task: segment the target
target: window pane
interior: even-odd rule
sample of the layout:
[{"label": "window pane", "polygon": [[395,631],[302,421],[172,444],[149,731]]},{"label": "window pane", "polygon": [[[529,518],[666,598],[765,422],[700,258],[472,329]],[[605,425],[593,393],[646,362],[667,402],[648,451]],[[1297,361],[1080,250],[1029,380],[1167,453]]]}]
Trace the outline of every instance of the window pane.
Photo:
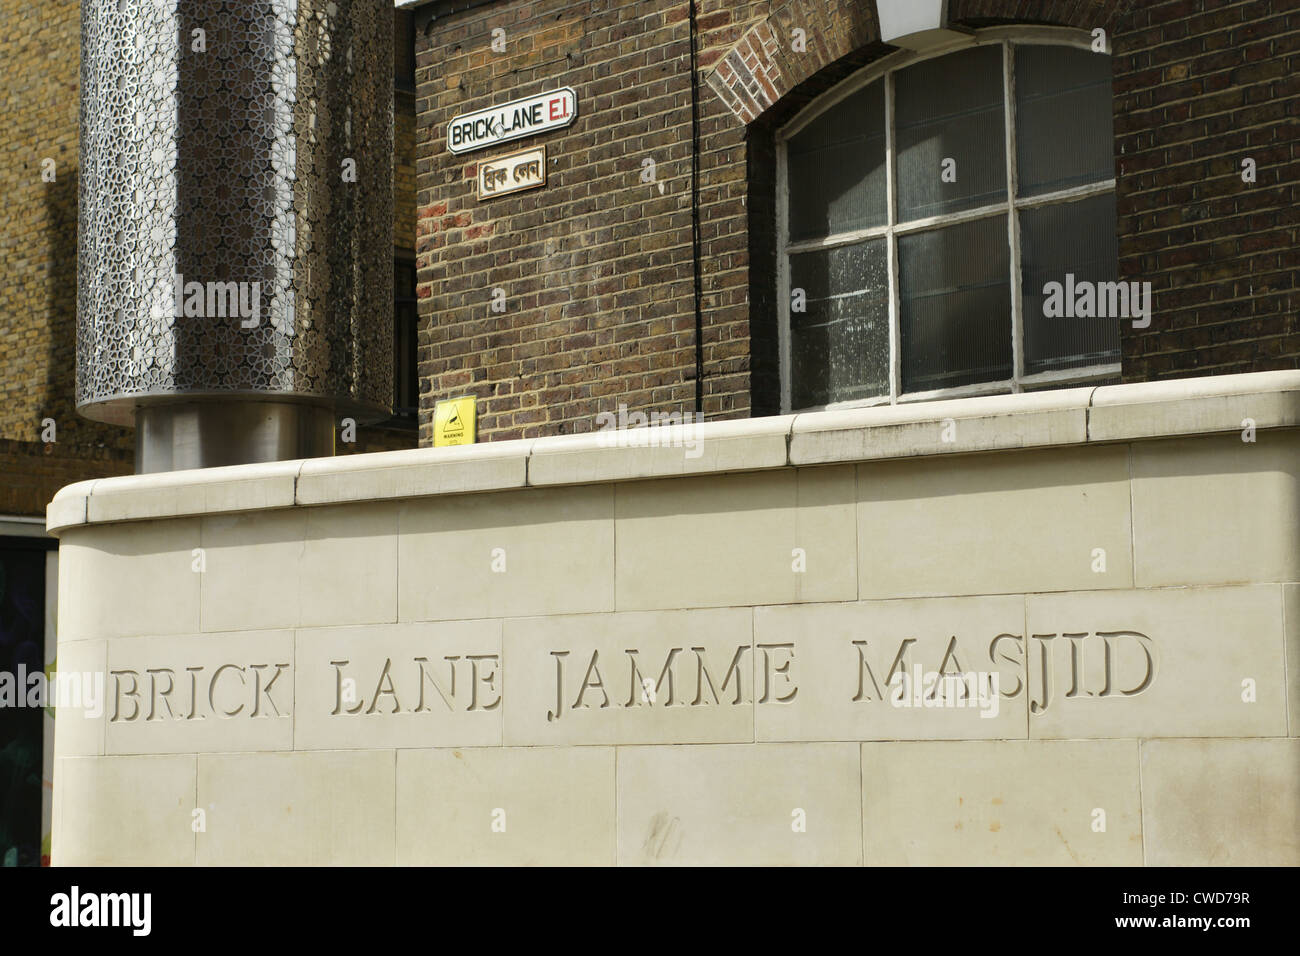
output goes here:
[{"label": "window pane", "polygon": [[789,228],[791,241],[824,237],[831,234],[882,225],[887,221],[883,82],[878,81],[829,109],[788,142]]},{"label": "window pane", "polygon": [[[1117,277],[1116,201],[1113,193],[1091,199],[1021,211],[1020,215],[1025,368],[1027,374],[1065,368],[1076,368],[1119,361],[1119,322],[1116,318],[1044,317],[1045,287],[1050,282],[1060,283],[1062,300],[1071,274],[1075,290],[1082,290],[1078,283],[1114,282]],[[1105,293],[1109,309],[1109,290]]]},{"label": "window pane", "polygon": [[1030,196],[1114,178],[1111,69],[1110,56],[1068,47],[1019,45],[1015,48],[1015,68],[1018,187],[1020,196]]},{"label": "window pane", "polygon": [[[907,221],[991,204],[1006,199],[1006,162],[1002,51],[1001,45],[977,48],[929,60],[898,72],[895,93],[899,221]],[[945,158],[955,160],[955,182],[942,182]]]},{"label": "window pane", "polygon": [[889,394],[889,326],[886,240],[879,240],[790,256],[791,290],[804,290],[806,312],[790,312],[791,396],[793,409],[880,396]]},{"label": "window pane", "polygon": [[903,391],[912,392],[1009,379],[1013,371],[1007,221],[1004,215],[898,238]]}]

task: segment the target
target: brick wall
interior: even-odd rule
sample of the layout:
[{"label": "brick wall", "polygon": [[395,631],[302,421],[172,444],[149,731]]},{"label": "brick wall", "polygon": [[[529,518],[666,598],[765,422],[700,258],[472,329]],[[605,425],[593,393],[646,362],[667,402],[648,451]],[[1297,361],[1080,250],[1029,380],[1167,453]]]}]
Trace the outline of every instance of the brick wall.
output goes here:
[{"label": "brick wall", "polygon": [[[434,400],[470,392],[479,397],[480,437],[494,439],[589,431],[597,414],[625,403],[632,409],[691,412],[696,406],[696,328],[692,239],[692,100],[687,2],[550,1],[494,4],[431,19],[437,4],[417,12],[418,153],[417,248],[421,304],[421,443],[429,444]],[[700,81],[699,176],[703,410],[710,419],[750,413],[749,289],[745,129]],[[479,203],[474,192],[477,163],[520,147],[517,143],[455,156],[445,149],[445,124],[454,115],[568,85],[578,93],[578,118],[570,128],[530,139],[548,149],[547,187]],[[766,15],[768,4],[707,0],[699,8],[699,68],[707,71],[752,22]],[[505,314],[489,311],[494,287],[506,291]],[[493,27],[506,30],[506,52],[491,50]],[[655,184],[641,182],[643,159],[655,161]]]},{"label": "brick wall", "polygon": [[[28,5],[3,2],[4,21],[11,26],[0,34],[0,92],[4,121],[0,142],[0,259],[6,272],[0,286],[0,514],[40,515],[55,490],[69,482],[131,471],[132,444],[129,431],[86,421],[75,414],[73,388],[75,341],[79,19],[79,5],[73,0]],[[42,419],[54,419],[56,442],[42,443]],[[42,160],[54,160],[54,182],[42,180]]]},{"label": "brick wall", "polygon": [[43,516],[46,505],[58,490],[66,485],[91,478],[130,474],[133,469],[133,461],[114,450],[106,449],[77,456],[68,455],[58,445],[0,439],[0,515]]},{"label": "brick wall", "polygon": [[[1292,0],[1223,3],[1210,0],[1168,0],[1137,4],[1115,43],[1115,118],[1121,275],[1133,280],[1153,281],[1154,303],[1151,328],[1123,332],[1123,372],[1127,381],[1300,367],[1300,70],[1300,7]],[[1242,160],[1249,157],[1257,162],[1257,182],[1242,181]]]},{"label": "brick wall", "polygon": [[[1292,0],[951,0],[951,22],[973,28],[1018,23],[1106,29],[1112,42],[1120,274],[1132,281],[1153,282],[1153,325],[1145,331],[1122,326],[1123,380],[1131,381],[1300,367],[1300,290],[1296,285],[1300,183],[1300,10]],[[827,31],[826,51],[809,49],[816,72],[764,41],[798,23],[823,22],[832,6],[837,17],[864,19],[854,4],[822,0],[791,0],[749,31],[709,79],[740,120],[750,122],[751,143],[767,135],[834,82],[892,48],[867,45],[835,61],[853,24]],[[765,206],[773,200],[769,169],[774,159],[751,151],[751,204]],[[760,276],[751,289],[754,329],[776,328],[775,309]],[[751,224],[765,235],[751,235],[751,257],[768,256],[770,223]],[[1248,156],[1258,163],[1257,183],[1243,183],[1241,161]],[[756,337],[753,348],[756,367],[771,345]]]},{"label": "brick wall", "polygon": [[[418,153],[422,397],[421,441],[428,444],[433,401],[456,393],[478,395],[483,439],[589,431],[595,415],[625,402],[634,409],[690,410],[694,397],[694,328],[690,223],[690,87],[686,3],[585,4],[513,0],[443,16],[437,3],[422,8],[417,29]],[[1289,0],[951,0],[951,19],[970,28],[1017,22],[1107,30],[1113,45],[1120,275],[1154,284],[1154,322],[1146,332],[1123,327],[1123,377],[1129,381],[1300,366],[1296,278],[1300,153],[1299,9]],[[777,411],[773,132],[814,97],[893,48],[881,44],[870,0],[780,0],[770,3],[700,5],[700,67],[704,410],[710,419]],[[477,164],[518,144],[453,157],[443,145],[451,116],[566,84],[578,91],[580,119],[569,129],[530,139],[549,148],[551,178],[547,189],[479,203],[473,194]],[[654,157],[665,193],[639,183],[640,160]],[[787,38],[796,25],[808,30],[809,51],[793,57]],[[1239,162],[1248,155],[1258,162],[1258,183],[1242,183]],[[505,315],[489,311],[491,290],[500,287],[509,297]],[[497,54],[490,47],[493,27],[506,29],[507,49]]]},{"label": "brick wall", "polygon": [[394,213],[395,217],[394,248],[413,253],[415,245],[415,210],[416,202],[415,147],[416,124],[415,117],[415,98],[413,93],[399,90],[395,92],[394,107]]},{"label": "brick wall", "polygon": [[415,146],[416,126],[414,85],[407,77],[414,77],[414,52],[412,14],[408,11],[396,11],[394,21],[394,45],[395,81],[394,104],[394,201],[395,217],[394,244],[397,250],[414,253],[416,192],[415,169]]}]

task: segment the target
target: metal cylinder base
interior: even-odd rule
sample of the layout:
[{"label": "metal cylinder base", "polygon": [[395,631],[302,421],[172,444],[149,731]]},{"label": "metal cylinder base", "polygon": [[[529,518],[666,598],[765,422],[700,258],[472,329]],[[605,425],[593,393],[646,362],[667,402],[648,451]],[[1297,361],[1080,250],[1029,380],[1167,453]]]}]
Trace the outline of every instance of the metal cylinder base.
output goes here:
[{"label": "metal cylinder base", "polygon": [[306,403],[246,400],[215,404],[190,402],[143,405],[136,410],[136,474],[327,456],[334,454],[334,423],[331,409]]}]

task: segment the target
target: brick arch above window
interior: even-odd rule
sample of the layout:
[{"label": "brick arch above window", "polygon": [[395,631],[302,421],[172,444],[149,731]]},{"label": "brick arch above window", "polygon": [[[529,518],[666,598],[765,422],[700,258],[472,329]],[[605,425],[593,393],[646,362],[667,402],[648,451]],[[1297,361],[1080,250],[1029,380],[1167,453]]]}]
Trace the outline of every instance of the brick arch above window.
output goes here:
[{"label": "brick arch above window", "polygon": [[[706,79],[713,91],[739,120],[747,125],[767,115],[796,88],[864,48],[877,45],[882,53],[894,47],[882,43],[877,0],[791,0],[776,4],[771,15],[753,25],[726,51]],[[1025,24],[1072,27],[1090,30],[1101,27],[1111,34],[1134,25],[1128,22],[1135,0],[947,0],[946,26],[967,29],[998,24]],[[791,49],[796,30],[803,30],[807,48],[801,53]]]}]

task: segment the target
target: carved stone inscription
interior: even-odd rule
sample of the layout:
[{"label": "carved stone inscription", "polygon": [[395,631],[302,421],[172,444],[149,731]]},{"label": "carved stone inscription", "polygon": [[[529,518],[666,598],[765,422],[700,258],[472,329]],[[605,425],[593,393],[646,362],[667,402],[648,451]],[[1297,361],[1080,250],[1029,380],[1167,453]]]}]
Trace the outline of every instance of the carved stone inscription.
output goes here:
[{"label": "carved stone inscription", "polygon": [[370,689],[368,695],[358,694],[356,680],[367,681],[366,676],[347,676],[356,672],[348,660],[331,660],[330,664],[335,670],[335,705],[330,716],[365,714],[429,713],[437,706],[447,711],[492,711],[501,705],[500,673],[500,655],[496,654],[445,655],[441,660],[421,656],[405,661],[386,658],[378,674],[362,687]]},{"label": "carved stone inscription", "polygon": [[[1060,700],[1130,698],[1148,691],[1157,678],[1159,656],[1154,639],[1135,630],[1076,631],[1022,635],[1001,632],[986,641],[948,637],[942,655],[922,661],[915,637],[891,638],[863,637],[842,642],[843,668],[856,676],[852,704],[900,704],[899,686],[922,674],[932,678],[914,692],[929,705],[946,693],[974,699],[985,684],[1003,699],[1013,699],[1033,688],[1028,711],[1040,716]],[[798,641],[738,644],[724,653],[685,643],[654,655],[632,646],[617,654],[589,649],[550,649],[551,671],[514,674],[513,681],[549,681],[547,722],[561,721],[571,713],[790,704],[800,695],[825,691],[800,685]],[[313,671],[330,682],[328,717],[344,720],[380,715],[488,714],[503,706],[503,666],[501,653],[435,653],[383,657],[364,666],[343,656],[328,660],[329,671]],[[175,667],[124,667],[109,670],[111,692],[110,723],[260,719],[293,714],[290,662],[268,659]]]},{"label": "carved stone inscription", "polygon": [[287,662],[266,661],[242,664],[230,662],[213,667],[201,665],[187,666],[180,670],[170,667],[110,669],[113,697],[110,722],[175,720],[199,721],[211,718],[263,718],[287,716],[292,710],[286,693],[288,681],[280,677],[291,665]]},{"label": "carved stone inscription", "polygon": [[[1030,672],[1036,692],[1029,702],[1030,714],[1043,714],[1056,699],[1131,697],[1146,691],[1155,679],[1158,655],[1152,638],[1133,630],[1067,632],[1030,635]],[[1006,699],[1017,698],[1025,689],[1025,642],[1022,635],[1003,633],[991,638],[986,647],[972,646],[971,651],[982,652],[968,655],[955,635],[949,639],[941,659],[933,662],[932,676],[959,678],[963,694],[976,693],[970,682],[986,672],[964,668],[962,658],[975,665],[991,665],[1013,676],[1014,683],[1003,683],[998,693]],[[900,678],[914,671],[912,657],[916,638],[905,638],[900,641],[855,640],[851,643],[857,650],[858,682],[854,702],[887,700]],[[926,691],[931,696],[941,694],[942,680]],[[881,655],[881,648],[894,648],[889,656]]]},{"label": "carved stone inscription", "polygon": [[[566,712],[589,709],[653,707],[690,707],[752,704],[755,698],[745,674],[754,670],[749,656],[756,649],[747,644],[738,645],[724,668],[719,668],[716,659],[711,666],[704,647],[671,647],[661,663],[645,660],[637,648],[625,649],[622,659],[601,659],[599,650],[580,654],[566,650],[549,652],[555,661],[555,705],[546,713],[549,721],[559,720]],[[791,701],[797,692],[791,681],[794,644],[757,644],[759,703]],[[566,663],[572,655],[579,659],[572,669]]]}]

